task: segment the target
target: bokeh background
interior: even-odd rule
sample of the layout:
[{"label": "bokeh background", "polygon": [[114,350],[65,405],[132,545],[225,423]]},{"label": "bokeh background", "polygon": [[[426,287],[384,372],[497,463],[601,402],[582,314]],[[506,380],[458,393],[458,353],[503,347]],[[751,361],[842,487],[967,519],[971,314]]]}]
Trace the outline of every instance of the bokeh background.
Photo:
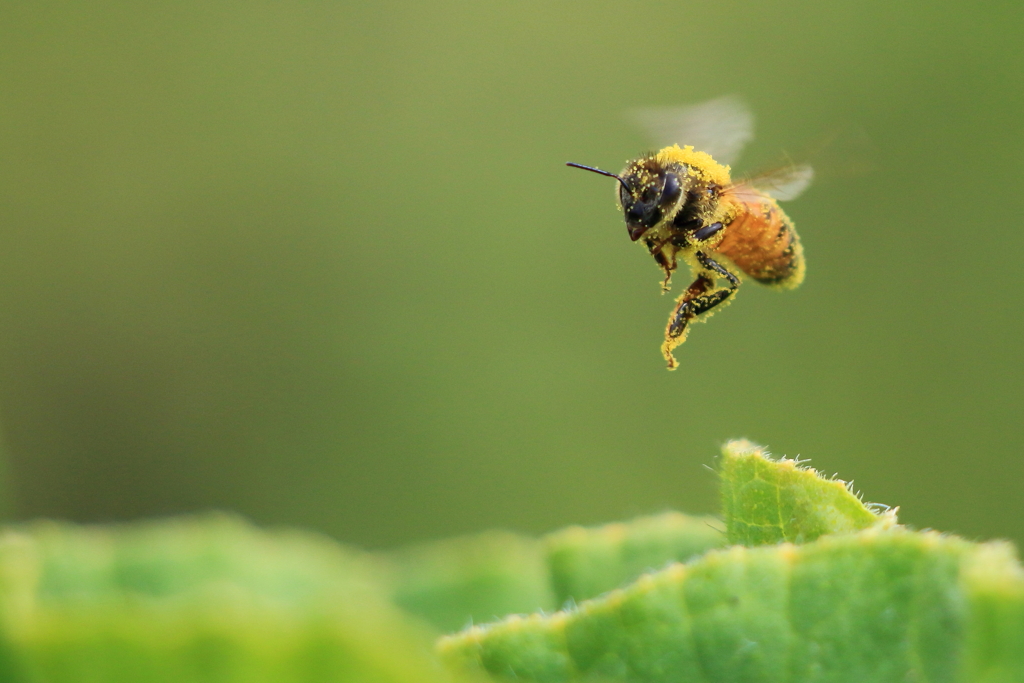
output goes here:
[{"label": "bokeh background", "polygon": [[[372,548],[496,527],[535,532],[666,509],[715,511],[714,455],[726,438],[745,436],[849,479],[871,500],[900,505],[905,522],[980,537],[1024,538],[1022,433],[1024,261],[1023,15],[1016,3],[770,2],[291,2],[210,0],[173,3],[6,1],[0,9],[0,405],[10,517],[110,521],[217,508],[238,511],[261,523],[299,525]],[[745,159],[752,165],[807,148],[838,130],[860,131],[811,191],[787,207],[805,242],[810,268],[803,288],[784,294],[745,284],[735,304],[695,331],[679,351],[680,371],[667,373],[657,349],[671,299],[660,295],[653,261],[629,241],[613,203],[611,181],[563,167],[570,160],[616,169],[648,145],[622,116],[628,107],[695,102],[731,93],[745,97],[758,115],[758,139]]]}]

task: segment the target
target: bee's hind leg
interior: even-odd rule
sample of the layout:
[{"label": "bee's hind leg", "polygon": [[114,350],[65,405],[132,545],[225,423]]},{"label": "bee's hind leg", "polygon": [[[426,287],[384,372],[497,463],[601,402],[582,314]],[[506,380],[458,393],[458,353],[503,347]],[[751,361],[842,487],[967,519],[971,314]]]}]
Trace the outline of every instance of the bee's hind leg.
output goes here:
[{"label": "bee's hind leg", "polygon": [[[728,300],[739,287],[740,281],[737,276],[701,251],[696,251],[695,256],[706,271],[699,274],[696,280],[677,301],[677,306],[670,317],[666,333],[667,339],[678,339],[677,345],[684,340],[687,323],[695,317],[710,310]],[[729,286],[710,291],[714,283],[714,275],[718,275],[728,280]]]},{"label": "bee's hind leg", "polygon": [[[700,273],[684,294],[677,299],[677,304],[668,321],[662,351],[670,370],[675,369],[678,364],[672,353],[673,349],[685,341],[688,330],[688,323],[700,314],[707,312],[728,300],[739,287],[740,281],[737,276],[701,251],[697,251],[695,255],[705,272]],[[728,280],[728,286],[713,290],[715,274]]]},{"label": "bee's hind leg", "polygon": [[701,273],[697,278],[677,300],[677,304],[670,318],[666,333],[666,338],[678,339],[678,343],[682,343],[687,331],[687,323],[696,316],[695,306],[701,301],[706,298],[705,294],[713,287],[713,280]]}]

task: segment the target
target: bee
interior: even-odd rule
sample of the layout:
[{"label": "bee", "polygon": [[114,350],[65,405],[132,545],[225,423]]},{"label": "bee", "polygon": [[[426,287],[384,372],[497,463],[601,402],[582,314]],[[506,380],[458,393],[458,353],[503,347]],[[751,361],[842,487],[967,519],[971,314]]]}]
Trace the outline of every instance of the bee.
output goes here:
[{"label": "bee", "polygon": [[657,137],[677,136],[671,145],[628,162],[619,174],[571,162],[567,165],[617,179],[616,202],[623,215],[630,240],[643,244],[663,273],[662,291],[669,291],[672,276],[680,261],[688,265],[694,280],[677,299],[666,326],[661,350],[670,371],[679,367],[672,351],[686,340],[692,322],[704,320],[732,300],[741,282],[741,273],[764,285],[781,290],[792,289],[802,283],[806,270],[803,248],[792,221],[778,205],[778,200],[793,199],[809,185],[814,175],[810,165],[790,165],[759,176],[733,180],[728,164],[752,136],[753,117],[740,99],[727,97],[684,108],[643,110],[635,115],[639,122]]}]

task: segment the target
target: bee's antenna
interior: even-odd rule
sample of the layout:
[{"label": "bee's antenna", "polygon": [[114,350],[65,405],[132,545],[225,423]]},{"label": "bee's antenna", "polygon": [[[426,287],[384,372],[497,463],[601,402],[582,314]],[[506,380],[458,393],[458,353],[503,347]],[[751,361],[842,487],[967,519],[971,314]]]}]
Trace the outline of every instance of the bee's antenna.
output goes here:
[{"label": "bee's antenna", "polygon": [[603,175],[615,178],[620,182],[627,192],[631,192],[630,188],[623,178],[616,174],[593,167],[583,165],[567,161],[566,166],[574,167],[594,172]]}]

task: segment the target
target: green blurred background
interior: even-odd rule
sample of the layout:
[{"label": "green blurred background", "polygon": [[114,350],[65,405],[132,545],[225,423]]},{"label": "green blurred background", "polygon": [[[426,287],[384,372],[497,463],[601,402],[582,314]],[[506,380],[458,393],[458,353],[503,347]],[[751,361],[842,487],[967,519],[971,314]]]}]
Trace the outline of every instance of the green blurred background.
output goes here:
[{"label": "green blurred background", "polygon": [[[870,500],[901,505],[905,522],[981,537],[1024,539],[1021,440],[1024,231],[1021,216],[1024,16],[1016,3],[739,2],[215,2],[5,2],[0,10],[0,412],[13,516],[108,521],[218,508],[238,511],[260,522],[302,525],[372,548],[494,527],[534,532],[673,507],[697,513],[716,509],[714,476],[706,470],[723,440],[743,435],[855,481]],[[608,181],[564,168],[568,159],[614,169],[648,145],[622,116],[632,106],[692,103],[732,92],[746,97],[758,115],[758,140],[746,158],[754,165],[848,127],[861,131],[870,172],[827,176],[788,209],[804,238],[810,268],[803,288],[784,295],[746,284],[736,302],[679,348],[680,371],[667,373],[657,349],[671,299],[659,296],[656,266],[626,235]]]}]

